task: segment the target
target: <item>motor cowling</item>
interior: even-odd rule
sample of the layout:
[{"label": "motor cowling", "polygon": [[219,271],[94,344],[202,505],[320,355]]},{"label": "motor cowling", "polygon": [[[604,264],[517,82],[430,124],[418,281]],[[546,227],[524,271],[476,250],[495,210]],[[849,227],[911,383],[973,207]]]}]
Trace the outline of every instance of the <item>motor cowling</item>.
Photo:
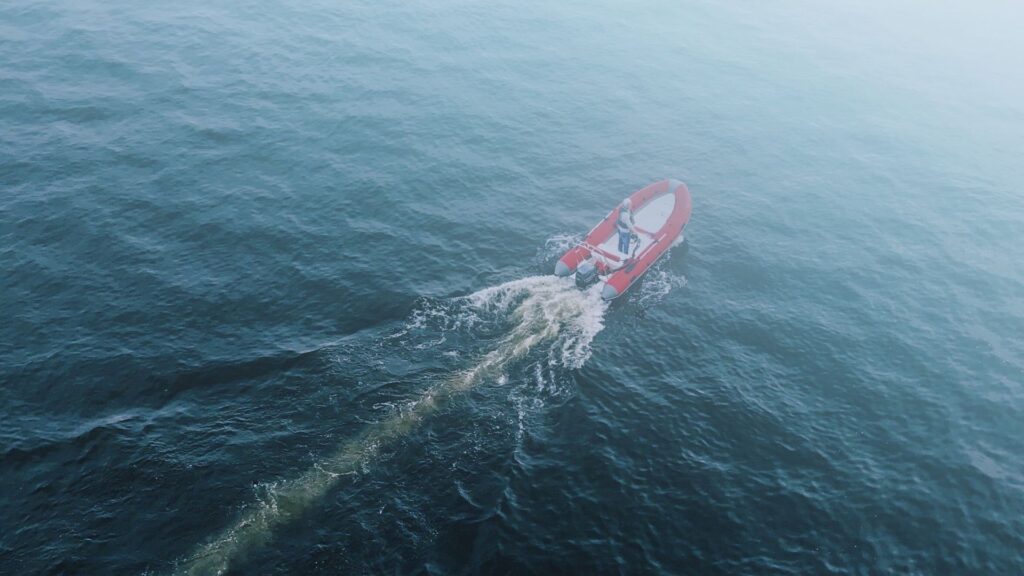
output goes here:
[{"label": "motor cowling", "polygon": [[575,276],[575,282],[578,288],[586,288],[592,285],[598,281],[599,276],[597,267],[592,259],[582,262],[577,269]]}]

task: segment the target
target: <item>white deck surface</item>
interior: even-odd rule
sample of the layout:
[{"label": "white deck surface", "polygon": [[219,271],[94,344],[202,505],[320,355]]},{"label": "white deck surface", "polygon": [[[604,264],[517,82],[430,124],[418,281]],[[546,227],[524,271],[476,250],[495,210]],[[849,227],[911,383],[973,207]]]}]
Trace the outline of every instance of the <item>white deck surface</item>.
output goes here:
[{"label": "white deck surface", "polygon": [[[635,227],[648,232],[655,233],[666,223],[674,208],[676,194],[666,193],[651,200],[634,213]],[[598,247],[612,254],[621,255],[618,251],[618,233],[614,232],[611,237]],[[639,235],[640,248],[635,252],[638,256],[653,242],[651,238],[642,233]],[[631,251],[635,246],[631,243],[630,247]]]}]

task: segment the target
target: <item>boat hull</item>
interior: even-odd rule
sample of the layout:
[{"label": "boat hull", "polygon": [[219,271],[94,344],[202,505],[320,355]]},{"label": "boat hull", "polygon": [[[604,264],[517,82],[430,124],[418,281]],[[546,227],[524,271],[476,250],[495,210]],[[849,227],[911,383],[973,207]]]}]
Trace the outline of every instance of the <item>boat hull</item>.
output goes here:
[{"label": "boat hull", "polygon": [[[631,194],[630,199],[640,227],[640,216],[645,214],[645,210],[654,211],[657,207],[661,211],[650,215],[661,225],[655,229],[644,230],[652,235],[640,241],[640,246],[629,255],[624,255],[611,248],[617,237],[616,223],[621,209],[621,205],[614,209],[588,233],[583,242],[566,252],[555,265],[555,275],[566,276],[573,274],[582,263],[595,256],[619,266],[606,275],[602,292],[603,299],[610,300],[622,295],[679,239],[689,220],[692,210],[692,200],[685,184],[677,180],[670,179],[654,183]],[[670,211],[665,207],[672,201]]]}]

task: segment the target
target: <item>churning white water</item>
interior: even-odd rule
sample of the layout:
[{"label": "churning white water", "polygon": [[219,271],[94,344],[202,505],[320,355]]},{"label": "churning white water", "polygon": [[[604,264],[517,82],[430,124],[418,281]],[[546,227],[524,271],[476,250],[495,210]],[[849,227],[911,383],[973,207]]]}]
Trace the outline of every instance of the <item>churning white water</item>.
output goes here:
[{"label": "churning white water", "polygon": [[277,526],[290,522],[318,503],[338,482],[341,476],[351,474],[372,463],[384,446],[405,435],[436,410],[445,399],[470,389],[489,379],[503,378],[505,367],[540,345],[547,345],[549,363],[572,369],[581,367],[590,356],[590,343],[603,326],[603,318],[607,304],[600,299],[599,285],[585,291],[577,290],[571,279],[535,275],[484,289],[453,301],[451,307],[415,312],[409,322],[414,326],[422,323],[425,314],[449,314],[450,324],[470,323],[480,314],[504,317],[510,327],[499,339],[497,345],[469,368],[454,373],[391,417],[369,426],[297,477],[268,486],[265,497],[253,504],[232,524],[180,562],[174,574],[191,575],[223,574],[235,562],[270,541]]}]

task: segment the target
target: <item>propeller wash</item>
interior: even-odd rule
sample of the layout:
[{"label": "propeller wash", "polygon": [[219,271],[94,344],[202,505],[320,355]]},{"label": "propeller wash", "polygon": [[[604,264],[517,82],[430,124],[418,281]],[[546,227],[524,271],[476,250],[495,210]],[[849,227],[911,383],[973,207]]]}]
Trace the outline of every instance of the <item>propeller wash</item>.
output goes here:
[{"label": "propeller wash", "polygon": [[450,301],[454,323],[471,323],[482,314],[500,316],[509,328],[497,340],[497,344],[472,367],[453,373],[393,416],[369,426],[298,476],[272,485],[266,498],[249,506],[234,522],[178,563],[173,573],[181,576],[220,575],[245,559],[248,554],[271,542],[276,528],[296,519],[324,498],[343,476],[357,472],[373,462],[385,446],[408,434],[449,399],[487,381],[501,378],[507,366],[543,343],[549,347],[549,362],[571,369],[580,368],[590,356],[590,343],[603,326],[603,318],[607,305],[601,298],[599,285],[583,292],[578,290],[571,279],[548,276],[535,276],[508,282]]}]

